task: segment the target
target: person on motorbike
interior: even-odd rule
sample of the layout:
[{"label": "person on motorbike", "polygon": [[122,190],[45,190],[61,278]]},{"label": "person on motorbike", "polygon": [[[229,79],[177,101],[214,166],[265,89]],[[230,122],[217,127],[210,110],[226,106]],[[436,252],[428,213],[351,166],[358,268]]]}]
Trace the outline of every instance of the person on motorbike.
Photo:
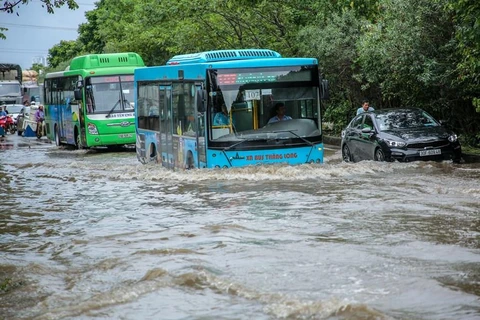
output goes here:
[{"label": "person on motorbike", "polygon": [[0,107],[0,117],[5,116],[7,116],[8,115],[6,111],[3,110],[3,107]]},{"label": "person on motorbike", "polygon": [[42,137],[43,133],[43,125],[44,117],[45,117],[43,109],[43,105],[39,105],[39,106],[35,114],[35,120],[37,125],[36,128],[36,134],[38,139],[40,139]]}]

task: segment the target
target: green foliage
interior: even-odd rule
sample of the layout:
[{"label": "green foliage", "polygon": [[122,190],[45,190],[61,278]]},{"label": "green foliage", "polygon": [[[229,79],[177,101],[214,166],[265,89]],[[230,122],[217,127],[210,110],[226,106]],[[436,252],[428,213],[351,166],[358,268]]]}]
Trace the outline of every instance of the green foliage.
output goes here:
[{"label": "green foliage", "polygon": [[[54,8],[60,8],[66,4],[70,10],[78,9],[78,4],[73,0],[40,0],[42,7],[46,8],[48,13],[54,13]],[[4,1],[3,6],[0,6],[0,11],[3,11],[7,13],[15,13],[18,15],[17,9],[22,5],[26,5],[33,0],[12,0],[10,1]]]},{"label": "green foliage", "polygon": [[42,64],[38,63],[33,63],[31,67],[29,69],[36,71],[38,73],[39,73],[45,68]]},{"label": "green foliage", "polygon": [[82,47],[79,41],[65,41],[63,40],[58,44],[49,49],[49,53],[47,58],[49,66],[54,68],[58,66],[64,62],[70,60],[82,52]]},{"label": "green foliage", "polygon": [[438,118],[447,120],[463,134],[466,141],[474,141],[480,121],[480,3],[464,0],[324,0],[282,0],[99,0],[94,10],[87,12],[87,23],[80,25],[78,41],[62,42],[51,49],[49,57],[50,68],[64,68],[75,54],[132,51],[140,53],[147,65],[162,65],[173,55],[209,50],[233,48],[268,48],[278,51],[284,56],[307,56],[317,58],[321,71],[330,82],[330,100],[322,106],[323,120],[333,122],[337,131],[348,123],[364,97],[368,97],[375,108],[394,107],[404,105],[422,107]]},{"label": "green foliage", "polygon": [[98,19],[98,10],[94,10],[88,11],[85,15],[88,23],[84,23],[79,26],[79,33],[78,40],[83,46],[83,51],[87,53],[103,53],[105,45],[105,41],[100,32],[100,23]]}]

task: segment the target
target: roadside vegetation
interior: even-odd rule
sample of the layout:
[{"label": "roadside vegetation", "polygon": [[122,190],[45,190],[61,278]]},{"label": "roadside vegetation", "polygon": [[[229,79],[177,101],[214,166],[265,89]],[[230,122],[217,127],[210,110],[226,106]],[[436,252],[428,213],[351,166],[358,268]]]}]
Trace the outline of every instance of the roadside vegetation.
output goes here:
[{"label": "roadside vegetation", "polygon": [[[284,56],[308,56],[317,58],[323,74],[330,84],[330,99],[322,107],[325,122],[332,123],[331,133],[338,135],[354,114],[365,96],[375,108],[406,106],[423,108],[437,118],[445,121],[456,130],[465,145],[479,147],[480,140],[480,2],[449,0],[376,0],[348,1],[285,0],[281,1],[251,0],[162,0],[98,0],[95,9],[86,13],[87,23],[80,25],[77,40],[60,42],[49,50],[47,71],[62,70],[74,56],[86,53],[133,51],[139,53],[148,65],[164,64],[172,55],[208,50],[238,48],[268,48],[278,51]],[[34,69],[44,68],[38,65]]]}]

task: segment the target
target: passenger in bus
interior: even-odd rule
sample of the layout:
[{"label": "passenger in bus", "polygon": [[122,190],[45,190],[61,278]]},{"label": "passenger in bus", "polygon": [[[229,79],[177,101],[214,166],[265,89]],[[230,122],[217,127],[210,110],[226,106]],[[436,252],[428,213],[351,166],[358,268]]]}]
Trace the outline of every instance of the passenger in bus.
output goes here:
[{"label": "passenger in bus", "polygon": [[268,124],[277,122],[282,121],[289,120],[293,119],[291,117],[285,114],[286,110],[285,104],[283,102],[279,102],[275,104],[274,109],[276,113],[276,115],[269,119]]},{"label": "passenger in bus", "polygon": [[221,111],[216,113],[214,118],[213,125],[228,125],[230,124],[230,120],[228,116],[228,112],[226,107],[225,104],[222,104],[222,109]]}]

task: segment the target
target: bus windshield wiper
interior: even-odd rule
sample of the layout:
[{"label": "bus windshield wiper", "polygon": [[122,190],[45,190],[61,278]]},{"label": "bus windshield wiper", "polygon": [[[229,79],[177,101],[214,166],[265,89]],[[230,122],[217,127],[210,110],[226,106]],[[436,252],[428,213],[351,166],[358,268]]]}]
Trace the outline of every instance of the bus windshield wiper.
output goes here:
[{"label": "bus windshield wiper", "polygon": [[119,99],[115,104],[111,110],[110,110],[106,116],[106,118],[109,118],[112,113],[117,106],[119,103],[120,105],[121,100]]},{"label": "bus windshield wiper", "polygon": [[120,89],[120,95],[119,99],[116,103],[108,113],[106,116],[106,118],[109,118],[111,114],[116,107],[120,104],[123,110],[125,110],[125,104],[127,104],[129,103],[127,99],[126,99],[122,89],[121,90],[121,86]]},{"label": "bus windshield wiper", "polygon": [[245,142],[259,140],[257,139],[242,139],[242,140],[230,146],[223,149],[225,151],[227,151]]}]

